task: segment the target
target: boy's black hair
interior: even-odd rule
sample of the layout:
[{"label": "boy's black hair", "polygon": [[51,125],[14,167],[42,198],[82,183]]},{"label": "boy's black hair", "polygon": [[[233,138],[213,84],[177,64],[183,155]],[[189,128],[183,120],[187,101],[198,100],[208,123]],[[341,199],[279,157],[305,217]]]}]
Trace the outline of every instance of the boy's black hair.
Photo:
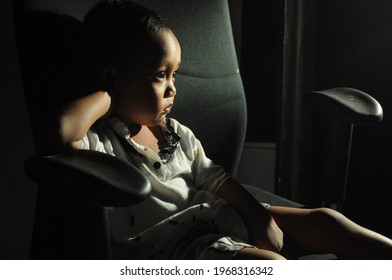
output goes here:
[{"label": "boy's black hair", "polygon": [[89,12],[86,16],[83,23],[85,35],[85,41],[91,61],[97,67],[118,63],[123,54],[132,51],[138,52],[142,48],[141,44],[146,42],[146,40],[151,40],[157,34],[170,28],[166,21],[156,12],[132,1],[128,0],[104,0],[97,3]]}]

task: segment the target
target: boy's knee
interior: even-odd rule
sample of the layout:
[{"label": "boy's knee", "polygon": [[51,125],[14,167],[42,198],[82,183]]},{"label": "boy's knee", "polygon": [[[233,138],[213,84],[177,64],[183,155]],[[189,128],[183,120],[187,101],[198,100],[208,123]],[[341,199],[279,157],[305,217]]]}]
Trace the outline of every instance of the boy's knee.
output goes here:
[{"label": "boy's knee", "polygon": [[312,218],[319,222],[321,222],[325,224],[338,224],[342,222],[344,218],[342,214],[335,210],[330,208],[322,207],[321,208],[317,208],[312,210],[311,215]]}]

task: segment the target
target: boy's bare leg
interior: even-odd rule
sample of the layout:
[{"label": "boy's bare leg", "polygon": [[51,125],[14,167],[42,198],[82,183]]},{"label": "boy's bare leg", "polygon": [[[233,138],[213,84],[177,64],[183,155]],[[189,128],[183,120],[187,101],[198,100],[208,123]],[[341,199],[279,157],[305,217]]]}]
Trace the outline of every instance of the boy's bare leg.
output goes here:
[{"label": "boy's bare leg", "polygon": [[[375,232],[358,225],[340,213],[331,209],[326,208],[306,209],[270,206],[268,210],[277,224],[285,234],[285,239],[288,239],[287,247],[292,246],[299,254],[324,253],[334,253],[338,258],[345,259],[392,259],[392,240]],[[282,252],[284,256],[285,247]]]},{"label": "boy's bare leg", "polygon": [[238,252],[234,258],[234,259],[243,260],[286,260],[283,256],[271,251],[262,249],[252,248],[243,248]]}]

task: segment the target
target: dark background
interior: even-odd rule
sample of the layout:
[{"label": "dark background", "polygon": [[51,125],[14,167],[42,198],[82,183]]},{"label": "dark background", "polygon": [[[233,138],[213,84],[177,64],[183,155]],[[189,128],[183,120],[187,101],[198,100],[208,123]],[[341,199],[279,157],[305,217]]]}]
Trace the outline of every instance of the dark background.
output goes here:
[{"label": "dark background", "polygon": [[[298,1],[307,4],[311,2],[307,24],[300,30],[308,45],[308,52],[304,55],[309,64],[307,70],[312,72],[304,74],[310,89],[319,90],[337,87],[350,87],[359,89],[375,97],[382,105],[384,112],[384,119],[379,125],[354,127],[353,139],[347,193],[343,213],[359,223],[392,237],[392,225],[389,218],[391,200],[392,146],[391,114],[392,106],[392,52],[392,2],[387,0],[376,1],[368,0],[319,0],[317,1]],[[281,65],[283,60],[282,53],[284,18],[283,1],[265,0],[267,1],[243,1],[242,24],[241,71],[247,96],[249,115],[247,141],[256,142],[275,142],[279,140],[279,95],[282,79]]]},{"label": "dark background", "polygon": [[359,126],[354,128],[354,132],[347,198],[344,209],[344,213],[363,224],[392,236],[392,224],[389,217],[392,191],[391,186],[392,160],[392,118],[391,114],[392,106],[392,18],[390,13],[392,9],[392,2],[387,0],[376,1],[364,0],[359,1],[351,0],[340,1],[336,0],[328,1],[318,1],[316,30],[315,85],[316,90],[338,86],[354,87],[370,94],[378,100],[384,109],[384,118],[380,125],[372,126]]}]

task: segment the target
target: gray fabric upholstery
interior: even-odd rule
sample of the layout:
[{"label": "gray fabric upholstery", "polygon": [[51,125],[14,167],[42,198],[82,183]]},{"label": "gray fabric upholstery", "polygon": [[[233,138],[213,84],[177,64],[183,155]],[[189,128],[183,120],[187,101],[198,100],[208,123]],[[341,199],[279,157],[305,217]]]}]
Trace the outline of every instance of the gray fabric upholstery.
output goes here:
[{"label": "gray fabric upholstery", "polygon": [[237,60],[232,33],[228,6],[227,1],[215,0],[204,1],[192,0],[165,0],[161,1],[137,0],[142,4],[156,10],[164,16],[172,27],[182,46],[182,62],[178,74],[176,82],[178,96],[171,116],[190,127],[201,141],[208,156],[218,163],[223,165],[229,172],[235,173],[240,157],[246,131],[247,118],[245,97]]},{"label": "gray fabric upholstery", "polygon": [[303,205],[284,198],[276,195],[272,193],[256,187],[248,185],[244,185],[245,188],[260,202],[265,203],[276,206],[295,207],[303,207]]},{"label": "gray fabric upholstery", "polygon": [[191,128],[202,143],[208,156],[217,163],[222,165],[230,172],[234,174],[237,168],[241,154],[245,133],[246,116],[244,100],[242,94],[242,89],[239,75],[234,75],[221,78],[214,78],[208,79],[188,76],[180,74],[178,80],[177,90],[179,95],[176,101],[174,111],[171,116],[178,119],[184,124]]},{"label": "gray fabric upholstery", "polygon": [[[204,1],[192,0],[162,0],[158,1],[150,0],[136,0],[136,1],[161,13],[167,20],[181,43],[182,49],[182,62],[176,83],[178,95],[173,111],[170,115],[191,128],[202,142],[208,156],[218,163],[223,165],[229,172],[235,173],[238,166],[246,131],[247,115],[245,97],[234,45],[227,0],[215,0]],[[23,0],[26,10],[48,10],[72,16],[81,21],[89,9],[98,0],[63,0],[59,1],[39,0]]]}]

